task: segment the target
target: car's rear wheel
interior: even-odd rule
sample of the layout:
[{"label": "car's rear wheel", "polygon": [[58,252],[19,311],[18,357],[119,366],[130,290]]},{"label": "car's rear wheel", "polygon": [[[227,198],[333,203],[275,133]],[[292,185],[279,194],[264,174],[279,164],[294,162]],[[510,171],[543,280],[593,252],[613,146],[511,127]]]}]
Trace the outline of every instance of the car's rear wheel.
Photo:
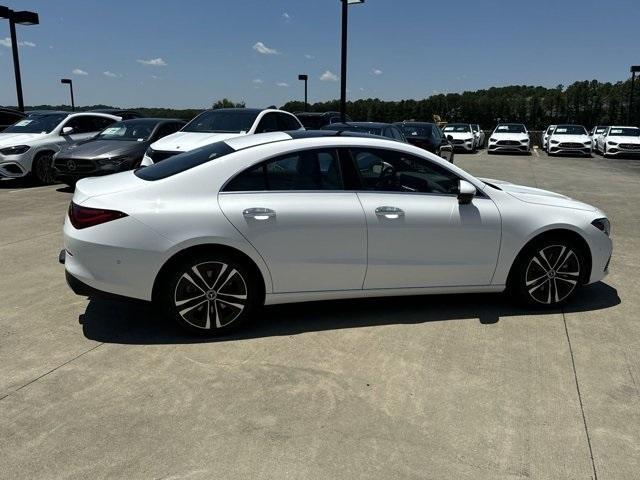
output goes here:
[{"label": "car's rear wheel", "polygon": [[542,307],[551,307],[563,304],[574,294],[577,288],[582,282],[585,266],[584,255],[580,248],[568,239],[558,238],[549,238],[535,243],[526,249],[519,257],[514,271],[510,277],[510,283],[509,287],[525,304]]},{"label": "car's rear wheel", "polygon": [[232,256],[209,254],[200,254],[189,257],[183,261],[167,276],[161,292],[160,302],[165,312],[182,327],[192,332],[204,335],[221,335],[236,329],[245,323],[259,303],[261,295],[256,278],[243,262]]},{"label": "car's rear wheel", "polygon": [[52,165],[53,159],[53,154],[48,152],[39,154],[34,160],[32,167],[32,175],[36,182],[42,185],[48,185],[54,183],[54,173]]}]

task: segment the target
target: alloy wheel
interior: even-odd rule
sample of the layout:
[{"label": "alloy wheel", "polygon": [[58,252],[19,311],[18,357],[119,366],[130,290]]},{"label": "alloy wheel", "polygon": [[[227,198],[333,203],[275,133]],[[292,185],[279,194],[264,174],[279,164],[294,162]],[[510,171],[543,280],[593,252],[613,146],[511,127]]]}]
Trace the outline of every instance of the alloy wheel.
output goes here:
[{"label": "alloy wheel", "polygon": [[530,260],[525,273],[525,287],[530,297],[538,303],[549,305],[561,302],[573,292],[580,278],[580,262],[574,250],[565,245],[550,245],[538,250]]},{"label": "alloy wheel", "polygon": [[180,317],[186,322],[195,328],[207,330],[226,327],[236,320],[243,312],[247,306],[247,283],[239,271],[226,263],[210,261],[194,265],[180,276],[174,291],[174,306]]},{"label": "alloy wheel", "polygon": [[46,185],[54,182],[53,174],[53,170],[51,166],[52,160],[53,162],[53,157],[49,155],[42,155],[35,160],[34,171],[36,179],[41,183]]}]

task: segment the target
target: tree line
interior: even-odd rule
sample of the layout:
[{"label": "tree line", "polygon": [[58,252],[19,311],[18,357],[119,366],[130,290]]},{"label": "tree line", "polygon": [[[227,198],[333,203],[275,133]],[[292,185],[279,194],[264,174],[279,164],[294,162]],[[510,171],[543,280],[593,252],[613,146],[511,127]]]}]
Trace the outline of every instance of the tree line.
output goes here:
[{"label": "tree line", "polygon": [[[550,124],[573,123],[584,125],[588,128],[597,124],[611,125],[616,124],[626,124],[629,111],[629,96],[631,81],[608,83],[592,80],[576,82],[566,87],[562,85],[552,88],[537,86],[506,86],[459,93],[439,94],[420,100],[385,101],[377,98],[370,98],[347,102],[347,113],[355,121],[373,121],[388,122],[411,120],[432,122],[436,114],[444,121],[451,122],[479,123],[483,129],[490,129],[500,122],[522,122],[531,130],[541,130]],[[132,109],[148,117],[177,118],[188,121],[202,111],[198,109],[182,109],[138,107]],[[309,104],[309,112],[339,111],[339,100]],[[630,123],[634,125],[640,122],[640,86],[638,84]],[[211,108],[245,107],[244,102],[237,102],[224,98],[212,104]],[[304,103],[300,101],[289,101],[280,108],[294,113],[304,111]],[[48,109],[69,110],[68,106],[37,105],[27,109]],[[112,107],[105,105],[92,105],[78,109],[83,111]]]},{"label": "tree line", "polygon": [[[420,100],[383,101],[377,98],[357,100],[347,103],[347,113],[355,121],[378,121],[387,122],[411,120],[432,122],[434,114],[440,116],[445,122],[479,123],[483,129],[490,129],[500,122],[522,122],[531,130],[541,130],[550,124],[573,123],[584,125],[588,128],[597,124],[626,124],[628,111],[631,82],[604,83],[593,80],[576,82],[567,87],[560,85],[552,89],[539,86],[507,86],[460,93],[439,94]],[[339,111],[339,100],[310,104],[309,111]],[[640,88],[636,88],[636,93],[631,123],[640,121]],[[295,112],[304,110],[304,102],[292,101],[282,106],[284,110]]]}]

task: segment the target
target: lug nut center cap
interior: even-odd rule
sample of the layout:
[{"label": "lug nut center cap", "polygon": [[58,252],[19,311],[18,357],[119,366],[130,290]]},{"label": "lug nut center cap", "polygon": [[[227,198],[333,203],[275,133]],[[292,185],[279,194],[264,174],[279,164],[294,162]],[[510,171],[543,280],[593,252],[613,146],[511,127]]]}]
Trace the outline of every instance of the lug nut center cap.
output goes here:
[{"label": "lug nut center cap", "polygon": [[213,290],[208,290],[210,291],[206,292],[206,296],[208,300],[215,300],[217,296],[217,292]]}]

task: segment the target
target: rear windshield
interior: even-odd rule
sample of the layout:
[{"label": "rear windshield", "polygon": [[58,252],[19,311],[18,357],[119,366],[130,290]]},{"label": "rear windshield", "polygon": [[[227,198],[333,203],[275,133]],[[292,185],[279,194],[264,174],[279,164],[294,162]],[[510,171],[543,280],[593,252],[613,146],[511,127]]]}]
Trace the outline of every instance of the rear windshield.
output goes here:
[{"label": "rear windshield", "polygon": [[410,137],[431,137],[432,135],[434,125],[429,124],[421,125],[404,124],[400,126],[405,136]]},{"label": "rear windshield", "polygon": [[134,172],[136,176],[144,180],[153,181],[166,178],[185,171],[197,166],[203,164],[234,152],[235,150],[223,141],[202,147],[191,151],[176,155],[147,167],[143,167],[138,169]]}]

